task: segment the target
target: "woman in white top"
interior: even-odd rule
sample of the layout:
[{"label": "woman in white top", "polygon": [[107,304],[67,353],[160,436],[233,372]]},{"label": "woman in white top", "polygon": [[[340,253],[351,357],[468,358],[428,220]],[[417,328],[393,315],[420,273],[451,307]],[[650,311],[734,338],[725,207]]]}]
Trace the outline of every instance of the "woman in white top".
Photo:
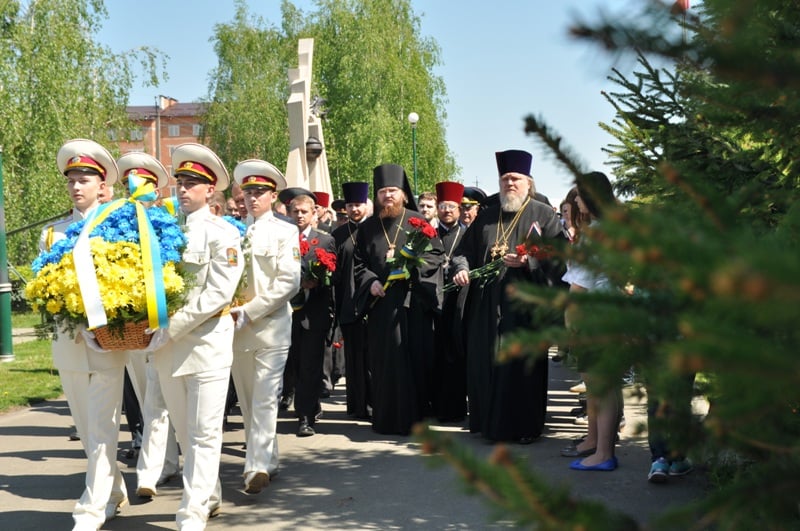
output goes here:
[{"label": "woman in white top", "polygon": [[[614,453],[614,447],[621,406],[621,394],[618,386],[613,386],[601,395],[594,393],[592,381],[597,376],[590,373],[582,373],[582,377],[587,384],[587,401],[588,433],[586,438],[575,446],[576,453],[585,455],[594,449],[594,453],[572,462],[570,468],[577,470],[594,471],[610,471],[616,469],[618,463]],[[576,201],[581,214],[587,214],[592,219],[588,227],[595,227],[599,222],[604,208],[616,202],[608,178],[602,172],[593,172],[576,179],[578,193]],[[584,264],[569,262],[567,272],[561,280],[570,283],[570,292],[580,292],[606,290],[610,289],[608,278],[602,273]],[[565,318],[567,328],[574,328],[576,323],[574,312],[568,309]],[[576,328],[575,333],[580,334],[580,330]]]}]

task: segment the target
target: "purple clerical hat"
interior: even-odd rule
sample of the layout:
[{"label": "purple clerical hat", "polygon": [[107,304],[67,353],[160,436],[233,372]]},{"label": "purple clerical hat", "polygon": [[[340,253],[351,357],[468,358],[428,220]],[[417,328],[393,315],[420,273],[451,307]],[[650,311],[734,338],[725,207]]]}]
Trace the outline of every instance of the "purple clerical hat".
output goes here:
[{"label": "purple clerical hat", "polygon": [[520,150],[508,150],[495,153],[499,177],[508,173],[517,173],[531,177],[532,156],[530,153]]},{"label": "purple clerical hat", "polygon": [[349,182],[345,183],[342,183],[342,190],[345,203],[366,203],[368,198],[369,186],[368,182]]}]

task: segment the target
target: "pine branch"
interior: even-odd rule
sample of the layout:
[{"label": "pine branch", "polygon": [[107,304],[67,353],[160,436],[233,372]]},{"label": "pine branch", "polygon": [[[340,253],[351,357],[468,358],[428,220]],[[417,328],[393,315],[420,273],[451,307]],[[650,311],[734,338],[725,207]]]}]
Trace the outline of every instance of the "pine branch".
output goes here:
[{"label": "pine branch", "polygon": [[550,149],[558,161],[562,163],[568,171],[577,178],[586,172],[584,163],[579,162],[577,156],[572,153],[570,149],[561,146],[562,141],[562,137],[553,135],[548,127],[542,119],[537,118],[532,115],[528,115],[525,119],[525,133],[537,135],[542,143]]},{"label": "pine branch", "polygon": [[525,461],[513,455],[504,444],[497,445],[487,461],[480,460],[468,449],[454,442],[451,436],[432,430],[428,424],[419,424],[414,427],[415,438],[421,442],[423,453],[432,457],[435,463],[443,461],[453,466],[467,484],[502,511],[498,514],[505,518],[513,517],[519,524],[537,524],[537,529],[559,531],[566,529],[579,529],[635,531],[640,529],[637,523],[626,515],[609,510],[599,503],[572,498],[564,487],[556,487],[529,471]]}]

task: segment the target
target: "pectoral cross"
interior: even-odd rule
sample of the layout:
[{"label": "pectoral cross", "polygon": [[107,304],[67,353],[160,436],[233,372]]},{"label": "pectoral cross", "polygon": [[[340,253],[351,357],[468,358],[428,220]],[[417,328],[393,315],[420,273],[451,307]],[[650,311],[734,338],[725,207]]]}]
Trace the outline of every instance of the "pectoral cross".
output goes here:
[{"label": "pectoral cross", "polygon": [[502,243],[502,245],[499,241],[494,243],[490,250],[490,254],[492,258],[499,258],[505,255],[508,249],[508,245],[506,243]]},{"label": "pectoral cross", "polygon": [[390,244],[385,256],[387,260],[393,259],[394,255],[395,244]]}]

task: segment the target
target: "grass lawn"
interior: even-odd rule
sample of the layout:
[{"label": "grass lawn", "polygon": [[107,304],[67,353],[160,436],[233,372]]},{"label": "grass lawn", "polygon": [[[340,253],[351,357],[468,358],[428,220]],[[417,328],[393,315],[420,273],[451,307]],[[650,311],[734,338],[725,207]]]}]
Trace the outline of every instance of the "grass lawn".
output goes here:
[{"label": "grass lawn", "polygon": [[47,340],[37,340],[17,344],[12,347],[16,360],[12,362],[0,363],[0,414],[19,407],[25,407],[37,402],[58,397],[62,392],[59,376],[53,365],[51,353],[51,342]]},{"label": "grass lawn", "polygon": [[37,325],[41,324],[42,321],[39,313],[30,312],[24,313],[20,313],[12,312],[11,319],[12,328],[32,328]]}]

